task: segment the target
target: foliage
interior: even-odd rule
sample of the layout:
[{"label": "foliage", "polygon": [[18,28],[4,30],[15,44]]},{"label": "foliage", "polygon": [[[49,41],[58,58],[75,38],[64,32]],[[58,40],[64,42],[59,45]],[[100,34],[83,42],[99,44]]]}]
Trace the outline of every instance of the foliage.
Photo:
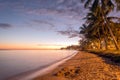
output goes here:
[{"label": "foliage", "polygon": [[79,45],[70,45],[72,46],[68,46],[64,48],[61,48],[61,50],[79,50],[80,46],[79,48]]},{"label": "foliage", "polygon": [[[110,16],[109,18],[108,14],[114,9],[114,5],[112,1],[113,0],[87,0],[85,3],[85,8],[89,8],[89,12],[86,16],[86,18],[85,16],[86,21],[80,29],[80,34],[82,34],[87,38],[85,39],[80,41],[81,45],[82,48],[85,49],[102,49],[104,47],[106,49],[110,48],[111,46],[112,45],[113,45],[112,48],[120,49],[119,48],[120,43],[119,45],[120,37],[119,39],[120,33],[120,22],[119,24],[120,18],[116,17],[115,17]],[[117,5],[117,10],[119,10],[119,6],[118,3],[116,3]],[[119,1],[115,0],[115,2],[117,2]],[[118,21],[115,21],[116,20]]]}]

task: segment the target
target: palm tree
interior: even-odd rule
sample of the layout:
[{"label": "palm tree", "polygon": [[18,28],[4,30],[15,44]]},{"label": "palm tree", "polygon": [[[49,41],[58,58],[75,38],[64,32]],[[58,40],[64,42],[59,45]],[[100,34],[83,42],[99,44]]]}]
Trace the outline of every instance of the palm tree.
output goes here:
[{"label": "palm tree", "polygon": [[[99,13],[100,15],[100,19],[104,21],[102,22],[107,25],[105,26],[107,27],[112,38],[116,47],[116,49],[119,49],[119,47],[117,43],[117,41],[114,34],[113,33],[112,28],[111,30],[111,26],[107,18],[107,15],[114,9],[114,5],[112,1],[110,0],[87,0],[85,4],[85,7],[90,9],[90,11],[93,11],[91,12],[96,13],[98,9],[99,6],[100,8],[101,9]],[[114,1],[117,2],[117,9],[119,9],[120,5],[120,1],[116,0]],[[89,4],[93,3],[92,4],[92,5]],[[82,1],[83,1],[84,0],[82,0]]]},{"label": "palm tree", "polygon": [[87,19],[86,22],[88,25],[89,29],[87,33],[88,33],[88,36],[86,36],[93,39],[93,36],[95,39],[96,37],[99,42],[99,49],[103,48],[101,46],[102,39],[104,38],[106,31],[106,27],[104,27],[104,22],[100,14],[100,7],[98,7],[96,11],[97,12],[92,12],[92,11],[89,13],[87,15],[85,19]]},{"label": "palm tree", "polygon": [[91,46],[91,48],[95,45],[97,41],[99,42],[98,49],[102,48],[101,47],[101,38],[99,34],[99,30],[98,33],[95,28],[97,27],[92,26],[95,24],[91,24],[87,26],[85,24],[81,27],[80,28],[80,34],[83,34],[85,36],[86,40],[85,39],[86,42],[84,43],[87,43],[87,46]]}]

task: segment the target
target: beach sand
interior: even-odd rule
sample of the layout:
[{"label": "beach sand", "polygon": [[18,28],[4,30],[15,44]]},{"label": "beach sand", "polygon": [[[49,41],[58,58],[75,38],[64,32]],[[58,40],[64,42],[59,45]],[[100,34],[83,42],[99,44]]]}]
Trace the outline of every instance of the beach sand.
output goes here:
[{"label": "beach sand", "polygon": [[34,79],[35,80],[120,80],[120,65],[112,62],[113,61],[107,60],[109,59],[98,57],[97,55],[85,52],[80,52],[73,57],[64,63],[58,66],[58,67],[51,71],[49,73],[42,76],[39,76]]}]

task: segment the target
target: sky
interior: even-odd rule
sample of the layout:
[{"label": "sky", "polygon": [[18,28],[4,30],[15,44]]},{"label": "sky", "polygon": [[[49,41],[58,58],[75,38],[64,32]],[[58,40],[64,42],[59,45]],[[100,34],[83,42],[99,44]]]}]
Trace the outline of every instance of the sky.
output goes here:
[{"label": "sky", "polygon": [[67,46],[72,45],[76,45],[78,44],[78,40],[81,38],[79,34],[79,29],[85,21],[83,18],[85,17],[87,11],[88,10],[84,9],[84,4],[79,1],[81,0],[0,0],[0,49],[56,49]]},{"label": "sky", "polygon": [[40,49],[53,48],[57,48],[64,47],[70,45],[76,45],[78,44],[79,36],[79,28],[82,24],[84,22],[83,17],[84,12],[83,9],[83,4],[81,4],[79,0],[0,0],[0,49]]}]

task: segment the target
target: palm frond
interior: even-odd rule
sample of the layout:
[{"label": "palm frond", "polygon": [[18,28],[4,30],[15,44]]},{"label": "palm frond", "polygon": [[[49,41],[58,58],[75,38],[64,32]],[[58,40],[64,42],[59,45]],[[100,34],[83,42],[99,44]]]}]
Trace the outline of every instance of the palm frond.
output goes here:
[{"label": "palm frond", "polygon": [[95,12],[99,3],[99,0],[94,0],[94,1],[90,10],[93,12]]},{"label": "palm frond", "polygon": [[85,3],[84,7],[87,8],[88,8],[88,7],[92,1],[93,0],[87,0]]}]

